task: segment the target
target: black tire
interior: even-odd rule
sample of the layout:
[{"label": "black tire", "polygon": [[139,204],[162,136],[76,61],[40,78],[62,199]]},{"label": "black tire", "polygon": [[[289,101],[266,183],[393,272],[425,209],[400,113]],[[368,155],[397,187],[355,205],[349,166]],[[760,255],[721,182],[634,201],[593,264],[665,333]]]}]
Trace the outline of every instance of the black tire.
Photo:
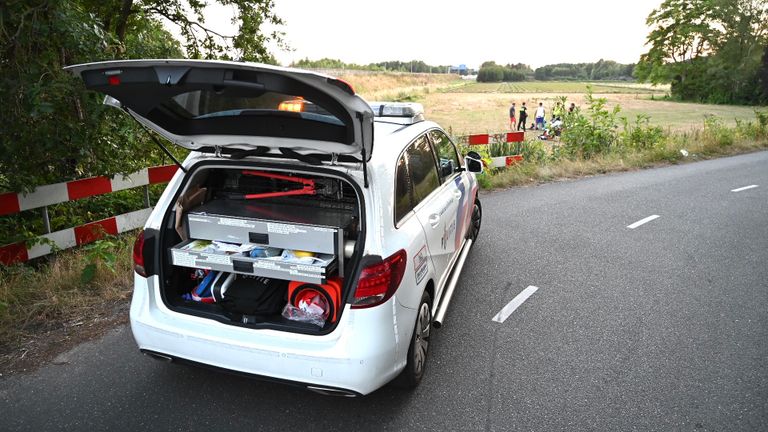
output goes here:
[{"label": "black tire", "polygon": [[416,320],[407,355],[407,362],[405,367],[393,383],[398,387],[411,389],[417,387],[423,378],[427,357],[432,324],[432,315],[431,311],[432,301],[430,294],[425,291],[422,295],[421,301],[418,310]]},{"label": "black tire", "polygon": [[479,235],[482,219],[482,208],[479,199],[476,199],[473,206],[469,229],[468,230],[467,237],[475,242],[477,241]]}]

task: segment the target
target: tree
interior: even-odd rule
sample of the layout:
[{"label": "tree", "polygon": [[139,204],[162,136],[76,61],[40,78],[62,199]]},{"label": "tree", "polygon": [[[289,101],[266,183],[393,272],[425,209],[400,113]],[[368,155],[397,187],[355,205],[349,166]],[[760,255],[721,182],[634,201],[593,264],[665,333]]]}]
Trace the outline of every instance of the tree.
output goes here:
[{"label": "tree", "polygon": [[218,5],[231,7],[234,12],[232,23],[238,30],[233,34],[220,33],[207,26],[205,20],[205,9],[208,3],[198,0],[83,0],[84,6],[95,13],[96,17],[103,23],[105,30],[113,34],[121,49],[127,52],[124,45],[129,34],[128,30],[133,23],[147,19],[164,20],[177,28],[183,39],[187,57],[191,58],[226,59],[276,63],[273,57],[268,50],[268,44],[274,41],[280,48],[285,48],[282,31],[274,31],[265,34],[263,28],[264,24],[278,26],[284,23],[274,12],[274,0],[217,0]]},{"label": "tree", "polygon": [[647,23],[652,29],[647,38],[650,50],[642,56],[634,72],[639,80],[656,83],[671,82],[673,95],[681,99],[692,99],[714,102],[756,103],[758,99],[755,86],[763,48],[768,37],[768,3],[764,0],[665,0],[658,9],[653,10],[647,19]]},{"label": "tree", "polygon": [[[40,185],[82,177],[132,172],[162,160],[162,154],[135,123],[122,113],[101,104],[102,96],[86,91],[79,81],[63,71],[63,66],[102,60],[139,58],[180,58],[186,52],[191,56],[271,60],[266,41],[281,41],[279,33],[261,34],[261,24],[281,22],[271,13],[272,1],[219,0],[219,4],[232,5],[238,12],[239,32],[232,36],[219,36],[204,27],[201,2],[174,0],[166,2],[143,0],[5,0],[0,6],[0,191],[29,191]],[[183,46],[167,32],[160,20],[171,17],[186,38]]]}]

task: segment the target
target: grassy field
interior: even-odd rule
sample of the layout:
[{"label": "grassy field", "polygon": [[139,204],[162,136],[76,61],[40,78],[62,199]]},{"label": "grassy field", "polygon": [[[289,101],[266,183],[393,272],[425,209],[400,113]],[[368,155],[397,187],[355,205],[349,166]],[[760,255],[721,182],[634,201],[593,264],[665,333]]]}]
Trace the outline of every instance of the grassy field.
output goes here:
[{"label": "grassy field", "polygon": [[414,76],[406,74],[375,74],[369,75],[344,77],[352,83],[363,97],[369,100],[413,100],[423,103],[428,117],[457,135],[504,131],[508,129],[508,108],[513,101],[520,105],[523,101],[531,108],[542,102],[549,112],[558,96],[566,96],[569,102],[573,102],[580,106],[584,104],[584,97],[588,85],[592,86],[595,97],[605,97],[610,108],[618,104],[621,108],[621,114],[632,120],[639,114],[650,115],[651,123],[675,132],[702,129],[705,116],[712,115],[718,117],[728,126],[736,126],[736,120],[747,121],[754,119],[754,107],[684,103],[661,100],[669,91],[669,86],[652,86],[647,84],[620,82],[576,82],[536,81],[513,83],[480,83],[458,80],[454,76],[422,74]]},{"label": "grassy field", "polygon": [[[524,101],[530,107],[535,107],[541,101],[549,112],[558,95],[567,96],[569,102],[573,102],[580,106],[584,105],[584,94],[535,93],[496,94],[443,92],[426,94],[418,99],[424,104],[428,118],[451,130],[458,135],[473,133],[500,132],[508,129],[508,107],[514,100],[518,106]],[[673,131],[683,131],[702,128],[705,117],[709,115],[718,116],[727,126],[736,126],[736,120],[748,121],[754,119],[754,107],[712,105],[655,100],[636,94],[611,94],[595,93],[594,97],[606,97],[609,109],[618,104],[621,108],[620,115],[633,119],[639,114],[648,114],[651,118],[651,124],[658,125]]]}]

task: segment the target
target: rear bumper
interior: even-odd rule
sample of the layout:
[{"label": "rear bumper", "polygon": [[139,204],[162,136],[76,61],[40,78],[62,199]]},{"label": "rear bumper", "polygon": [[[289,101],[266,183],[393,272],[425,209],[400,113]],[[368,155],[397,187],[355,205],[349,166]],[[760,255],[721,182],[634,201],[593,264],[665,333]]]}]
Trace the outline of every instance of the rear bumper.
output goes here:
[{"label": "rear bumper", "polygon": [[218,367],[203,363],[193,361],[186,359],[144,349],[139,350],[144,354],[161,361],[171,362],[203,368],[234,375],[242,376],[246,378],[279,383],[285,385],[302,388],[324,394],[351,397],[362,396],[362,394],[349,390],[325,386],[321,386],[311,383],[305,383],[274,378],[267,376],[251,374]]},{"label": "rear bumper", "polygon": [[384,304],[375,308],[351,310],[348,304],[334,332],[326,335],[316,336],[270,330],[258,330],[229,325],[208,319],[171,311],[160,300],[156,276],[148,279],[136,275],[130,314],[131,326],[135,340],[142,351],[161,354],[182,362],[205,365],[310,388],[317,387],[349,391],[354,394],[367,394],[381,387],[397,375],[404,365],[409,337],[402,334],[410,331],[410,327],[404,323],[415,321],[415,311],[401,307],[394,297]]}]

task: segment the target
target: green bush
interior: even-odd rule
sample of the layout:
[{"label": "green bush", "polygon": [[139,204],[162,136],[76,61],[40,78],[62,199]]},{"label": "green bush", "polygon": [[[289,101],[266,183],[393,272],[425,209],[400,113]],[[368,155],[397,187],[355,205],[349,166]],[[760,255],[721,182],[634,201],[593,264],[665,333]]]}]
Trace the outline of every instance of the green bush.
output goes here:
[{"label": "green bush", "polygon": [[723,125],[721,121],[716,116],[707,116],[704,121],[704,136],[708,139],[714,142],[721,147],[725,147],[733,145],[735,138],[735,131]]},{"label": "green bush", "polygon": [[547,147],[544,141],[538,140],[528,140],[523,144],[521,151],[523,158],[526,162],[541,163],[546,162],[550,157]]},{"label": "green bush", "polygon": [[587,159],[597,155],[608,153],[616,146],[618,137],[617,128],[618,128],[617,117],[621,106],[615,106],[611,111],[606,108],[606,98],[593,98],[591,86],[588,86],[585,99],[587,104],[586,114],[580,110],[575,111],[566,115],[564,120],[562,136],[563,147],[562,152],[570,157],[581,157]]},{"label": "green bush", "polygon": [[621,118],[623,125],[623,130],[620,134],[620,146],[623,148],[639,150],[645,150],[663,147],[666,139],[663,129],[658,126],[649,126],[650,117],[644,114],[640,114],[635,119],[635,123],[630,123],[626,117]]},{"label": "green bush", "polygon": [[736,129],[740,136],[750,139],[758,140],[768,138],[768,112],[755,111],[756,122],[747,121],[747,123],[736,118]]}]

